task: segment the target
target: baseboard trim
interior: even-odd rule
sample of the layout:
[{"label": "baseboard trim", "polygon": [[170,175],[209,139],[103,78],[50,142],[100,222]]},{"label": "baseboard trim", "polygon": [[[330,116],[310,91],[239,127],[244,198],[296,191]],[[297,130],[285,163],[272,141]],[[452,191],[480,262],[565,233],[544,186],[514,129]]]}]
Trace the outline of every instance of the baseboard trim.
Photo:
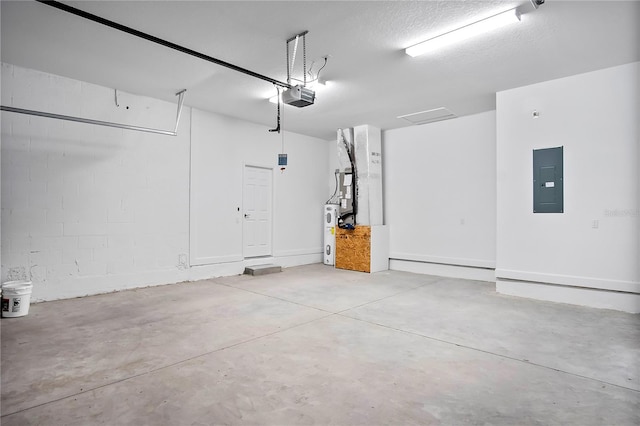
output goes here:
[{"label": "baseboard trim", "polygon": [[42,283],[34,282],[32,297],[32,302],[40,302],[89,296],[152,286],[175,284],[187,281],[195,281],[243,274],[245,266],[252,266],[257,264],[274,263],[284,268],[318,263],[322,263],[322,253],[303,254],[307,250],[302,250],[295,254],[284,256],[272,256],[261,258],[255,258],[241,259],[228,262],[203,265],[193,265],[186,269],[173,268],[151,271],[144,271],[125,274],[77,277],[65,280],[65,286],[61,287],[58,282],[46,282]]},{"label": "baseboard trim", "polygon": [[389,263],[389,270],[395,270],[430,275],[490,282],[495,282],[495,277],[494,270],[490,268],[471,266],[454,265],[392,258]]},{"label": "baseboard trim", "polygon": [[398,260],[420,262],[434,264],[449,265],[467,267],[471,267],[489,269],[495,269],[496,262],[491,260],[466,258],[450,257],[417,254],[400,252],[393,252],[388,256],[392,259]]},{"label": "baseboard trim", "polygon": [[323,263],[323,258],[322,253],[313,253],[311,254],[303,254],[284,256],[276,256],[274,263],[275,263],[285,268],[310,264]]},{"label": "baseboard trim", "polygon": [[555,274],[542,273],[496,268],[495,273],[497,279],[510,280],[558,285],[592,289],[614,291],[640,294],[640,282],[626,281],[618,280],[576,276]]},{"label": "baseboard trim", "polygon": [[595,308],[616,310],[635,314],[640,313],[640,294],[591,288],[561,285],[557,284],[514,280],[499,278],[496,279],[496,291],[499,293],[514,296],[589,307]]}]

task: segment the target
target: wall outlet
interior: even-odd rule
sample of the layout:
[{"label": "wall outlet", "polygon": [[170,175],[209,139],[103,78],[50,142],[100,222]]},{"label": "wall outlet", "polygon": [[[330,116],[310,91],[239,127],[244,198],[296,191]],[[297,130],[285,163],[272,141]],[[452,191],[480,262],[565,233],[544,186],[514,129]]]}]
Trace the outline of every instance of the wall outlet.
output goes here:
[{"label": "wall outlet", "polygon": [[592,228],[594,229],[598,229],[599,227],[599,220],[593,220],[592,223]]}]

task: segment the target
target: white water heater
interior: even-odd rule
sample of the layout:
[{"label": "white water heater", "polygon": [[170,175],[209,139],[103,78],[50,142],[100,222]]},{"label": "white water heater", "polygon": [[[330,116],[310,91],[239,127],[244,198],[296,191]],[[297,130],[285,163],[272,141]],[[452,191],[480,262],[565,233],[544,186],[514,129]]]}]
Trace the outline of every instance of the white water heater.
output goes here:
[{"label": "white water heater", "polygon": [[324,221],[324,244],[323,257],[325,265],[335,265],[335,247],[336,243],[335,234],[335,228],[337,223],[338,205],[336,204],[326,204],[323,211]]}]

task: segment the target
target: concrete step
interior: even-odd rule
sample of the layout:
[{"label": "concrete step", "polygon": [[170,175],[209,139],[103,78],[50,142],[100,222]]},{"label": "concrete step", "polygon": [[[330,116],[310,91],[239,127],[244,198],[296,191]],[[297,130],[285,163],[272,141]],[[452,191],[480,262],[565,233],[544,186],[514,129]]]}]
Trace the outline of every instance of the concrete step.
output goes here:
[{"label": "concrete step", "polygon": [[270,264],[265,264],[263,265],[257,265],[245,267],[244,274],[255,276],[265,275],[268,274],[281,272],[282,270],[281,266]]}]

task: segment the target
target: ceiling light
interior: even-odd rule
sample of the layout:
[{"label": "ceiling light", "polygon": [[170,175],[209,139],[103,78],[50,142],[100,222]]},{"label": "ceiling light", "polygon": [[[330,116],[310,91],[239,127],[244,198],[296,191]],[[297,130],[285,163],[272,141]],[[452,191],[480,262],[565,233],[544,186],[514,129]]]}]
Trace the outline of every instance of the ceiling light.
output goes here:
[{"label": "ceiling light", "polygon": [[443,106],[439,108],[403,115],[396,117],[399,119],[403,119],[415,125],[425,124],[455,118],[458,116]]},{"label": "ceiling light", "polygon": [[412,46],[405,49],[405,53],[413,57],[420,55],[425,53],[475,36],[499,28],[508,24],[520,21],[520,16],[515,8],[476,22],[448,32]]}]

